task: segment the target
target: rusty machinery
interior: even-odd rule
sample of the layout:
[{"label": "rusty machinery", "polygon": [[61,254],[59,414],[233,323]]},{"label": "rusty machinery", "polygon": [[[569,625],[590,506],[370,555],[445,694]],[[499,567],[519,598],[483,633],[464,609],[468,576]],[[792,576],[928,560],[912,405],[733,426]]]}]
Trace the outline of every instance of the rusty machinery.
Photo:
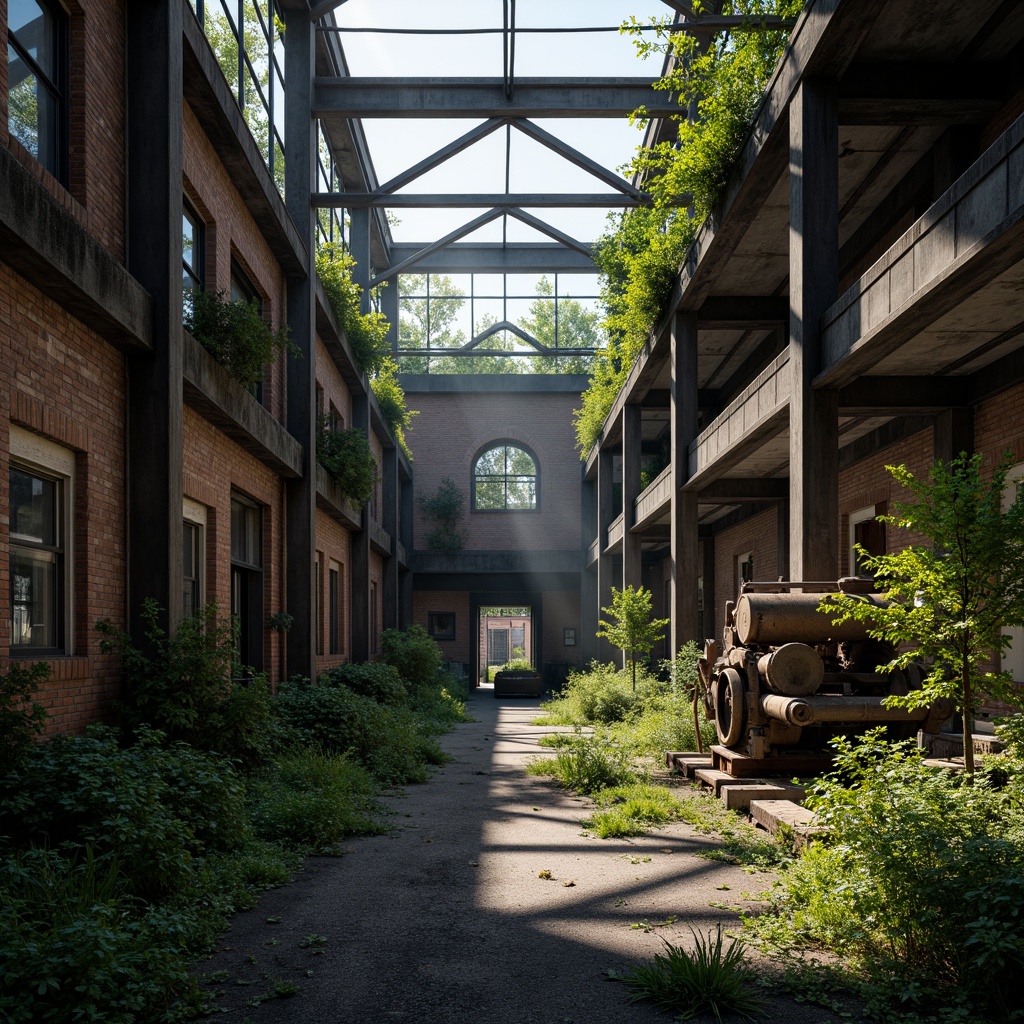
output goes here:
[{"label": "rusty machinery", "polygon": [[871,582],[850,577],[835,584],[744,584],[737,601],[728,603],[722,648],[710,640],[698,665],[708,715],[715,723],[720,746],[712,750],[716,766],[736,774],[752,769],[767,770],[774,764],[787,771],[809,754],[825,759],[829,739],[839,734],[855,734],[872,724],[885,724],[901,739],[923,730],[934,733],[952,713],[952,703],[944,697],[921,709],[889,708],[884,705],[887,696],[905,694],[919,686],[923,673],[916,664],[903,671],[878,672],[877,667],[892,658],[893,648],[868,636],[866,623],[851,620],[835,626],[830,616],[817,610],[822,593],[792,592],[791,588],[828,589],[859,593],[865,601],[880,605],[885,598],[871,591]]}]

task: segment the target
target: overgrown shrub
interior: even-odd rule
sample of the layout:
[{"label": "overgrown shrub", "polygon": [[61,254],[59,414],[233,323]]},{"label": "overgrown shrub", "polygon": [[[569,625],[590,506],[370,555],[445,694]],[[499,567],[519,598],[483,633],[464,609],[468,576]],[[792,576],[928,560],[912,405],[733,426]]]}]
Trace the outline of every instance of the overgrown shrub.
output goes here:
[{"label": "overgrown shrub", "polygon": [[457,551],[463,548],[468,538],[468,533],[461,525],[464,514],[465,497],[463,492],[450,477],[444,477],[433,495],[420,495],[418,502],[422,516],[436,525],[426,535],[426,544],[428,548],[440,551]]},{"label": "overgrown shrub", "polygon": [[280,352],[286,352],[293,357],[300,357],[300,351],[291,339],[287,326],[276,330],[264,319],[258,301],[231,301],[222,293],[191,290],[184,294],[184,327],[243,387],[250,388],[262,381],[265,368]]},{"label": "overgrown shrub", "polygon": [[324,754],[310,748],[304,748],[278,760],[254,776],[249,785],[249,797],[256,834],[308,853],[335,852],[339,842],[347,835],[380,833],[383,829],[378,816],[381,809],[374,799],[376,785],[365,769],[346,757]]},{"label": "overgrown shrub", "polygon": [[986,1021],[1011,1021],[1021,1007],[1016,979],[1024,973],[1024,925],[1019,902],[1024,886],[1024,816],[1003,793],[924,764],[919,752],[906,744],[889,745],[877,729],[858,742],[837,739],[836,770],[820,782],[809,802],[828,831],[785,876],[771,914],[754,923],[761,933],[787,942],[813,942],[837,951],[865,974],[875,1011],[882,1014],[898,1004],[903,1012],[932,1012],[939,1007],[967,1008]]},{"label": "overgrown shrub", "polygon": [[381,782],[388,784],[424,782],[429,776],[427,765],[444,763],[446,758],[436,741],[422,732],[412,711],[405,706],[384,706],[341,685],[311,685],[306,682],[293,681],[282,686],[276,706],[284,721],[295,729],[304,743],[334,754],[350,752]]},{"label": "overgrown shrub", "polygon": [[395,436],[397,446],[411,462],[412,456],[406,437],[406,432],[411,429],[412,417],[418,413],[408,408],[404,391],[398,381],[398,363],[387,355],[381,362],[380,367],[370,379],[370,385],[379,407],[382,417]]},{"label": "overgrown shrub", "polygon": [[397,669],[402,678],[413,687],[433,682],[441,666],[443,658],[441,650],[422,625],[415,623],[403,630],[387,629],[382,634],[382,659]]},{"label": "overgrown shrub", "polygon": [[404,705],[408,698],[408,692],[398,669],[392,665],[384,662],[369,662],[365,663],[346,663],[328,670],[320,676],[321,685],[346,687],[355,693],[369,698],[383,705]]},{"label": "overgrown shrub", "polygon": [[102,635],[101,650],[118,654],[124,676],[125,695],[121,711],[124,725],[132,733],[147,724],[165,735],[169,741],[184,741],[200,749],[219,752],[250,766],[261,761],[275,743],[268,687],[264,676],[238,680],[240,669],[235,663],[235,625],[219,619],[214,603],[199,613],[183,619],[172,638],[158,623],[160,606],[150,598],[142,603],[148,649],[140,651],[129,634],[115,628],[109,620],[100,620],[95,627]]},{"label": "overgrown shrub", "polygon": [[540,758],[531,762],[527,768],[529,774],[555,777],[564,787],[589,796],[603,790],[637,781],[637,774],[633,769],[625,752],[597,737],[585,735],[577,731],[575,735],[561,743],[554,758]]},{"label": "overgrown shrub", "polygon": [[15,664],[10,665],[6,674],[0,674],[0,776],[20,765],[30,749],[36,736],[43,730],[47,716],[44,708],[32,699],[39,685],[49,677],[49,663],[37,663],[28,668]]},{"label": "overgrown shrub", "polygon": [[126,898],[117,860],[100,861],[86,848],[81,859],[72,860],[53,850],[31,849],[10,856],[0,864],[0,1018],[12,1024],[62,1024],[69,1021],[102,1021],[106,1024],[137,1024],[191,1019],[200,1007],[196,983],[189,974],[177,929],[164,927],[167,922],[143,911]]},{"label": "overgrown shrub", "polygon": [[22,768],[0,780],[0,832],[16,850],[34,845],[83,851],[88,845],[100,865],[115,859],[121,864],[131,895],[158,900],[190,885],[189,872],[193,858],[209,850],[228,850],[240,845],[247,836],[243,783],[227,759],[176,743],[164,749],[159,735],[142,729],[134,745],[121,749],[113,729],[93,725],[84,736],[61,735],[33,747]]},{"label": "overgrown shrub", "polygon": [[329,427],[327,417],[321,415],[318,419],[318,431],[316,441],[316,456],[318,461],[351,501],[362,508],[373,498],[374,489],[379,477],[377,460],[365,434],[360,429],[333,429]]}]

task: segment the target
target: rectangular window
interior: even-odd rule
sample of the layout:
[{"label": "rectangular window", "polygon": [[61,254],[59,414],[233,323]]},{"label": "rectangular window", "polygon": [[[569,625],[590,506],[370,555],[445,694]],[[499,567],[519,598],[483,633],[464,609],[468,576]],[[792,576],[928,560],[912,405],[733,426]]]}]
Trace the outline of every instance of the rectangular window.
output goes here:
[{"label": "rectangular window", "polygon": [[186,497],[183,502],[183,613],[186,617],[200,613],[205,603],[205,533],[207,518],[206,506]]},{"label": "rectangular window", "polygon": [[182,229],[183,296],[187,297],[191,291],[203,291],[205,282],[205,225],[186,200],[183,206]]},{"label": "rectangular window", "polygon": [[236,649],[241,665],[259,671],[263,666],[263,581],[262,558],[262,520],[260,508],[247,499],[236,496],[231,500],[231,613],[238,626]]},{"label": "rectangular window", "polygon": [[70,569],[72,565],[70,523],[74,453],[17,426],[10,426],[9,509],[10,591],[10,647],[20,655],[37,652],[71,654],[69,622],[72,596]]},{"label": "rectangular window", "polygon": [[60,6],[47,0],[8,0],[8,130],[36,159],[60,181],[66,182],[67,116],[66,82],[67,78],[67,16]]},{"label": "rectangular window", "polygon": [[754,580],[754,570],[753,553],[750,551],[736,556],[736,586],[737,594],[740,593],[743,584]]},{"label": "rectangular window", "polygon": [[441,641],[452,641],[456,639],[456,618],[454,612],[428,612],[428,632],[433,639]]},{"label": "rectangular window", "polygon": [[[255,303],[261,316],[263,315],[263,300],[252,281],[233,257],[231,263],[230,290],[230,299],[234,302]],[[262,379],[247,389],[257,401],[263,403],[263,384]]]},{"label": "rectangular window", "polygon": [[868,556],[878,556],[886,553],[886,542],[885,525],[877,521],[876,516],[884,513],[873,505],[852,512],[849,516],[849,559],[850,575],[870,578],[871,574],[864,564],[865,556],[858,552],[856,546],[862,547]]},{"label": "rectangular window", "polygon": [[329,568],[328,602],[329,630],[329,653],[333,655],[341,654],[340,629],[340,566],[332,561]]}]

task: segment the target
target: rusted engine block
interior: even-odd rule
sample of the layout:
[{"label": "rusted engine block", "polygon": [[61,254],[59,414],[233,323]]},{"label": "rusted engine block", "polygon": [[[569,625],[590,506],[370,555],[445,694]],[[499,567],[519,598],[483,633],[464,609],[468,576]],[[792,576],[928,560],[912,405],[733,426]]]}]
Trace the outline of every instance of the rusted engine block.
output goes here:
[{"label": "rusted engine block", "polygon": [[[721,652],[711,640],[699,665],[708,716],[714,720],[720,745],[740,755],[764,761],[801,751],[821,753],[836,734],[856,734],[872,724],[885,724],[897,739],[913,735],[920,729],[934,733],[952,713],[952,703],[943,697],[926,707],[913,709],[885,707],[885,698],[918,688],[923,673],[915,664],[905,671],[878,672],[876,667],[889,661],[894,652],[889,646],[868,636],[865,623],[852,621],[836,626],[828,615],[818,611],[821,593],[779,592],[783,584],[746,584],[736,603],[729,602]],[[834,589],[860,592],[864,600],[881,606],[884,599],[878,594],[866,593],[863,579],[839,580]]]}]

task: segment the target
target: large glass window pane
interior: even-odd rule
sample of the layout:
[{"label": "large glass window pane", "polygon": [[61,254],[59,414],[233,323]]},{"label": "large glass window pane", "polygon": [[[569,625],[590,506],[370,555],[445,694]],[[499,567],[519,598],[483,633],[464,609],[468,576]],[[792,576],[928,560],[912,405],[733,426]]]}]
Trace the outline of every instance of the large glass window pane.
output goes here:
[{"label": "large glass window pane", "polygon": [[57,547],[59,485],[57,481],[44,478],[13,467],[10,472],[10,532],[12,540]]},{"label": "large glass window pane", "polygon": [[473,507],[479,510],[509,509],[514,510],[535,509],[537,505],[537,467],[534,459],[528,452],[513,445],[497,445],[478,456],[474,468],[474,486]]}]

